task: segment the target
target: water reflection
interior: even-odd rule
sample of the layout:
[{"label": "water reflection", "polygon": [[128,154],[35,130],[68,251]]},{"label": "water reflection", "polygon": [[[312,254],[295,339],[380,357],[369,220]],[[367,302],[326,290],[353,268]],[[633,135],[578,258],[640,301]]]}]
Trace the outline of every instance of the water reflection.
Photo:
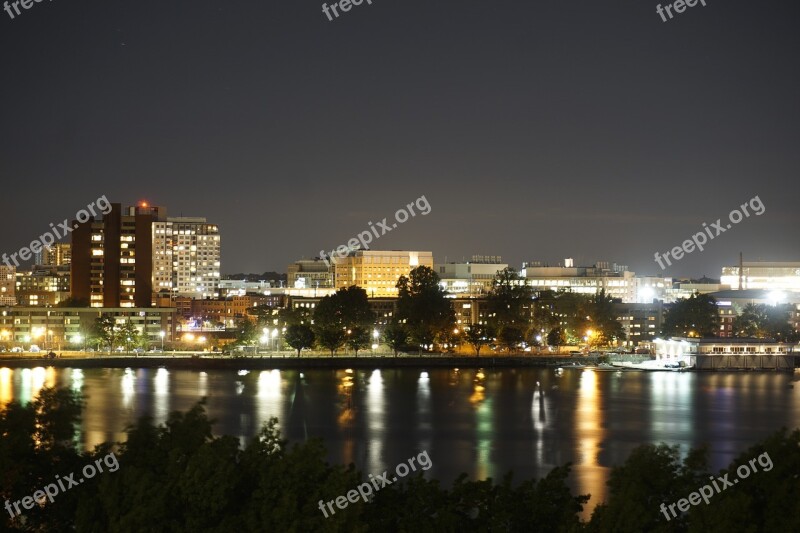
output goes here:
[{"label": "water reflection", "polygon": [[545,476],[553,466],[574,462],[571,482],[576,493],[592,493],[589,509],[604,497],[609,467],[624,460],[633,448],[645,442],[679,444],[683,450],[708,442],[711,469],[718,469],[757,440],[782,426],[800,426],[800,385],[790,389],[794,376],[774,373],[723,374],[594,372],[577,369],[425,369],[359,370],[253,371],[243,376],[234,371],[197,372],[138,369],[0,369],[0,402],[32,400],[43,386],[57,383],[88,394],[80,438],[86,450],[104,441],[124,439],[124,427],[146,413],[163,423],[172,409],[185,411],[203,396],[208,396],[208,414],[216,422],[214,433],[240,436],[242,443],[255,435],[267,418],[279,417],[283,436],[294,442],[322,436],[329,451],[328,461],[339,464],[353,463],[366,472],[382,472],[424,449],[430,453],[436,476],[447,486],[463,471],[473,478],[498,477],[513,469],[516,480]]},{"label": "water reflection", "polygon": [[168,418],[170,407],[170,384],[169,382],[170,374],[168,370],[164,368],[159,368],[156,373],[155,377],[153,381],[154,387],[154,394],[153,417],[156,424],[162,424],[166,422]]},{"label": "water reflection", "polygon": [[380,370],[377,369],[372,371],[368,381],[366,405],[366,443],[368,456],[367,460],[368,464],[377,466],[385,463],[383,442],[386,436],[385,426],[386,422],[384,382]]},{"label": "water reflection", "polygon": [[605,437],[601,407],[602,396],[598,389],[598,373],[593,370],[587,369],[581,373],[579,383],[575,419],[576,463],[581,466],[575,470],[580,494],[591,494],[593,503],[597,503],[605,498],[606,469],[601,466],[599,460],[600,449]]},{"label": "water reflection", "polygon": [[5,405],[13,399],[13,386],[12,382],[13,372],[10,368],[0,368],[0,405]]},{"label": "water reflection", "polygon": [[422,371],[417,381],[417,417],[418,421],[417,425],[418,443],[419,450],[429,450],[432,446],[432,441],[431,437],[433,432],[430,381],[429,373],[426,371]]},{"label": "water reflection", "polygon": [[491,455],[493,435],[492,420],[492,399],[486,399],[486,376],[483,369],[477,369],[472,385],[472,393],[468,399],[474,410],[475,430],[473,439],[475,443],[477,476],[481,478],[492,476],[493,468]]}]

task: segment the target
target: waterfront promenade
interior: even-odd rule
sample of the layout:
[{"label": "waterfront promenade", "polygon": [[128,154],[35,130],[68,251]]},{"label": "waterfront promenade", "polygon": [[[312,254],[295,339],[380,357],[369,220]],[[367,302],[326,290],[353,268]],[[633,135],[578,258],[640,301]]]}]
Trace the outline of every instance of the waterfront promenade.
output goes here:
[{"label": "waterfront promenade", "polygon": [[342,355],[304,355],[299,357],[293,352],[282,352],[242,357],[225,356],[205,353],[201,354],[173,353],[138,355],[90,355],[74,352],[65,352],[55,359],[48,359],[40,356],[4,354],[0,358],[0,366],[12,368],[31,368],[45,366],[60,368],[143,368],[194,369],[200,370],[213,369],[259,369],[326,368],[431,368],[435,367],[456,368],[511,367],[541,367],[594,366],[599,362],[596,356],[490,355],[475,356],[440,354],[411,355],[403,354],[396,357],[392,354]]}]

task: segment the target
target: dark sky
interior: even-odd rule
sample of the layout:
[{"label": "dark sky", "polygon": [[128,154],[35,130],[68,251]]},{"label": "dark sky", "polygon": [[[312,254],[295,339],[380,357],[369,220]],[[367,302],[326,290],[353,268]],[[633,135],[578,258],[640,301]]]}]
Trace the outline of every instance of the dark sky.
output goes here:
[{"label": "dark sky", "polygon": [[720,267],[739,259],[800,260],[798,172],[800,165],[799,1],[708,0],[664,23],[656,13],[657,1],[583,0],[576,1],[372,0],[328,22],[319,0],[209,1],[54,0],[37,3],[13,20],[0,11],[0,176],[3,185],[1,251],[13,252],[101,195],[128,205],[140,199],[167,206],[171,215],[205,216],[222,227],[223,272],[285,270],[287,262],[335,247],[424,194],[432,213],[415,217],[374,243],[374,248],[432,250],[437,262],[482,254],[502,255],[513,267],[526,260],[618,261],[643,274],[660,272],[652,255],[672,248],[758,194],[766,213],[745,220],[663,273],[674,276],[719,276]]}]

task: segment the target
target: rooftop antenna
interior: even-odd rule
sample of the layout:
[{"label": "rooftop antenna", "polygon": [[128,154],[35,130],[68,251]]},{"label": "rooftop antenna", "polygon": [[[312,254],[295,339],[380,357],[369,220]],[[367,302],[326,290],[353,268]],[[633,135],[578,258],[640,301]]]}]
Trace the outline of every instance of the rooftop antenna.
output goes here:
[{"label": "rooftop antenna", "polygon": [[741,251],[740,253],[739,268],[739,290],[743,290],[743,255]]}]

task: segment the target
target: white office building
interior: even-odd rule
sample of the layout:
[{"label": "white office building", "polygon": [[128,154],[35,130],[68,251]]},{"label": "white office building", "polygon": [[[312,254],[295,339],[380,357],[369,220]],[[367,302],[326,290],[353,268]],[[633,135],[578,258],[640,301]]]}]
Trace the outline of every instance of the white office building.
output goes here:
[{"label": "white office building", "polygon": [[492,284],[497,272],[509,267],[507,263],[503,263],[500,256],[476,256],[472,256],[471,262],[454,262],[435,265],[435,270],[440,278],[440,286],[449,293],[456,296],[480,296],[488,294],[492,288]]},{"label": "white office building", "polygon": [[733,289],[760,289],[774,291],[800,292],[800,262],[743,262],[741,266],[728,266],[722,268],[721,283],[728,285]]},{"label": "white office building", "polygon": [[153,222],[153,291],[158,292],[167,291],[173,296],[187,296],[197,298],[215,298],[219,296],[220,271],[220,237],[218,225],[207,223],[206,217],[169,217],[164,220]]}]

